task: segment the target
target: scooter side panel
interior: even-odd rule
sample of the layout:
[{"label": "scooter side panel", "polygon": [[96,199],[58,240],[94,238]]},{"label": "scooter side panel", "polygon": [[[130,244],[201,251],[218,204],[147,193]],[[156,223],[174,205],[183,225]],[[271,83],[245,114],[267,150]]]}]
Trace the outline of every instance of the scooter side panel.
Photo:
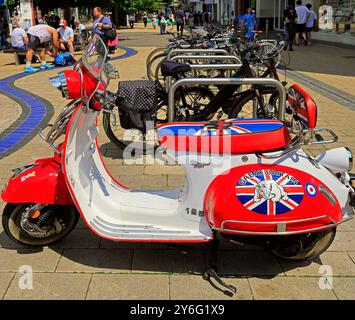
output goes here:
[{"label": "scooter side panel", "polygon": [[[132,190],[123,187],[113,180],[103,165],[96,139],[98,134],[96,123],[97,113],[83,108],[78,108],[73,115],[67,129],[65,145],[62,162],[66,183],[77,208],[86,224],[94,233],[103,238],[116,241],[157,242],[202,242],[209,241],[214,237],[206,222],[204,228],[199,221],[192,221],[186,218],[180,211],[179,190],[175,192],[168,191]],[[204,215],[201,219],[205,220]]]},{"label": "scooter side panel", "polygon": [[29,170],[24,172],[15,178],[10,178],[7,184],[3,190],[1,196],[4,201],[8,203],[34,203],[47,204],[70,205],[74,205],[74,204],[67,188],[60,164],[52,158],[46,158],[34,161],[39,164],[39,165]]},{"label": "scooter side panel", "polygon": [[[212,182],[207,191],[205,201],[205,211],[207,219],[210,225],[216,228],[222,228],[222,223],[225,229],[256,232],[275,232],[277,228],[276,222],[284,222],[298,220],[304,221],[288,225],[286,231],[298,232],[304,230],[321,227],[330,224],[332,220],[339,223],[342,219],[342,209],[337,198],[323,182],[308,173],[288,166],[276,164],[263,164],[250,164],[232,168],[227,175],[220,175]],[[308,221],[306,219],[323,216],[326,215],[330,217]],[[236,220],[244,222],[239,224]]]}]

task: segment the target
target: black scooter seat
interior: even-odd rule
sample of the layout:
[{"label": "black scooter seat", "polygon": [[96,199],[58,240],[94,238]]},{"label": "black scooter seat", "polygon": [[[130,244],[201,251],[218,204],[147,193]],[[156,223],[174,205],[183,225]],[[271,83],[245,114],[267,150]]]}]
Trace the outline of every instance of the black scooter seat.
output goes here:
[{"label": "black scooter seat", "polygon": [[163,76],[175,76],[181,74],[183,74],[191,70],[191,68],[189,64],[188,64],[177,62],[166,60],[164,60],[161,65],[161,72]]}]

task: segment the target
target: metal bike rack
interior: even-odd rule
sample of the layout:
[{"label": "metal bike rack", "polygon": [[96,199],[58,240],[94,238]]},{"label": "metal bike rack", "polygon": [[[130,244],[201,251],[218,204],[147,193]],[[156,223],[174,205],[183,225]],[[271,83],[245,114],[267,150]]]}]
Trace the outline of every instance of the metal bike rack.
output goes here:
[{"label": "metal bike rack", "polygon": [[279,116],[279,120],[284,121],[285,116],[286,104],[286,92],[285,88],[282,83],[274,79],[266,78],[209,78],[185,78],[178,81],[171,85],[168,92],[168,122],[174,122],[175,106],[174,99],[177,88],[184,85],[269,85],[274,86],[278,90],[280,95]]},{"label": "metal bike rack", "polygon": [[218,54],[229,55],[229,54],[226,50],[222,49],[175,49],[171,51],[170,51],[167,57],[167,59],[171,59],[172,56],[178,54],[185,54],[189,53],[196,54]]},{"label": "metal bike rack", "polygon": [[[191,70],[195,70],[199,71],[204,70],[229,70],[227,71],[233,70],[237,71],[242,65],[243,64],[189,64],[191,68]],[[169,88],[171,87],[172,83],[172,76],[167,76],[166,79],[166,92],[169,92]]]},{"label": "metal bike rack", "polygon": [[212,56],[190,55],[183,55],[179,56],[175,56],[170,59],[170,61],[174,61],[179,60],[179,61],[190,60],[211,60],[228,61],[233,63],[234,62],[238,64],[242,63],[241,62],[239,58],[235,56],[230,55],[222,56],[210,55]]}]

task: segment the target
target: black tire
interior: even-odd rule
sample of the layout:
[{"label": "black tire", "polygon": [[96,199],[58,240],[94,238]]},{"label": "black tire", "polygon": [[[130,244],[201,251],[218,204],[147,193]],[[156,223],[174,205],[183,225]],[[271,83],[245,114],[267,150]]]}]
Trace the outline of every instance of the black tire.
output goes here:
[{"label": "black tire", "polygon": [[[229,118],[248,118],[242,115],[243,112],[249,116],[247,117],[259,117],[264,118],[265,116],[269,117],[277,117],[277,114],[272,114],[272,116],[268,115],[264,115],[263,111],[260,107],[260,103],[257,96],[257,92],[253,89],[241,93],[233,105],[229,114]],[[266,98],[268,104],[269,104],[277,109],[274,104],[278,101],[278,93],[276,88],[272,87],[262,87],[258,88],[261,96],[260,100],[261,99],[266,100],[263,98]],[[248,103],[255,101],[258,100],[257,111],[256,115],[252,113],[253,111],[247,110]]]},{"label": "black tire", "polygon": [[[115,130],[112,126],[112,113],[105,112],[103,115],[103,124],[104,130],[106,134],[110,141],[118,147],[123,150],[131,143],[129,142],[127,143],[115,134]],[[207,100],[206,105],[213,99],[214,93],[207,88],[199,86],[189,87],[184,89],[186,96],[193,95],[197,95],[197,96]],[[116,126],[119,126],[119,106],[112,106],[110,110],[116,113]],[[190,120],[183,116],[176,116],[175,121],[181,121]],[[143,155],[147,150],[151,151],[152,147],[144,145]],[[181,102],[181,98],[179,95],[179,91],[178,90],[176,94],[176,100],[178,104],[180,100]],[[163,112],[164,105],[160,110],[158,110],[159,117]],[[160,121],[158,122],[166,122],[164,120]],[[166,115],[162,114],[163,118]]]},{"label": "black tire", "polygon": [[273,239],[267,244],[266,249],[276,256],[285,260],[298,261],[305,261],[314,259],[320,255],[327,250],[332,243],[335,237],[336,231],[336,227],[325,231],[306,234],[299,235],[283,236],[277,237]]},{"label": "black tire", "polygon": [[[123,150],[127,145],[124,142],[117,138],[117,137],[113,131],[111,124],[111,116],[113,116],[109,113],[105,112],[103,114],[103,127],[106,134],[110,141],[114,144],[119,148]],[[113,111],[115,108],[118,112],[118,107],[113,105],[110,107],[110,111]],[[117,118],[116,121],[119,121],[119,117],[115,117]],[[119,114],[117,111],[117,115]]]},{"label": "black tire", "polygon": [[79,214],[75,207],[70,206],[48,205],[41,210],[41,213],[51,210],[55,216],[50,216],[49,221],[53,221],[60,222],[63,229],[59,233],[55,233],[42,237],[36,237],[30,234],[21,227],[20,221],[22,213],[24,213],[28,207],[34,205],[29,203],[17,204],[8,203],[3,210],[2,222],[3,228],[8,237],[14,241],[23,245],[35,247],[47,246],[61,240],[69,234],[75,227],[79,218]]}]

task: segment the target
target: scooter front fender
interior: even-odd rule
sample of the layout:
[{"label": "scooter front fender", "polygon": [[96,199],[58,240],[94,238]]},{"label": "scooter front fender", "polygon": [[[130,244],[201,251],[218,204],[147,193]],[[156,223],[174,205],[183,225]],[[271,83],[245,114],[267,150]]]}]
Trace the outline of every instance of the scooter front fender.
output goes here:
[{"label": "scooter front fender", "polygon": [[69,205],[74,205],[74,204],[67,188],[61,168],[61,165],[54,157],[35,160],[29,169],[24,170],[20,174],[16,174],[9,179],[2,192],[1,196],[4,201],[8,203],[35,203],[46,204]]}]

